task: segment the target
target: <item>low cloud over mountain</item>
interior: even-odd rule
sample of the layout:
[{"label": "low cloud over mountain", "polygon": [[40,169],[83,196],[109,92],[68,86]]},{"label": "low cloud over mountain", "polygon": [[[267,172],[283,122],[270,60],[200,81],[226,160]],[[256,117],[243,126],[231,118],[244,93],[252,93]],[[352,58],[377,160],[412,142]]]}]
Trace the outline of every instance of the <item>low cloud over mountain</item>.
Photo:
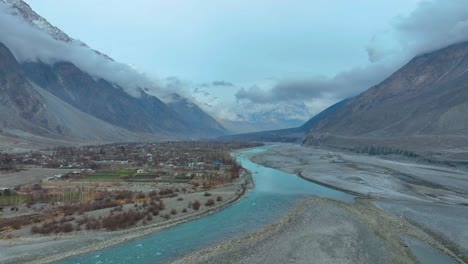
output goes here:
[{"label": "low cloud over mountain", "polygon": [[[84,71],[93,76],[111,81],[119,85],[129,94],[135,97],[140,97],[139,89],[144,88],[148,93],[159,97],[162,99],[166,98],[172,92],[165,90],[152,79],[128,65],[114,61],[103,55],[95,52],[80,41],[72,39],[68,42],[56,39],[48,33],[33,26],[24,19],[19,16],[21,16],[16,9],[7,4],[0,2],[0,23],[2,26],[0,33],[0,41],[10,48],[16,59],[21,62],[30,61],[41,61],[48,64],[52,64],[56,62],[65,61],[71,62]],[[35,24],[40,28],[41,24]]]},{"label": "low cloud over mountain", "polygon": [[414,11],[407,16],[396,17],[388,30],[376,34],[370,41],[366,49],[369,61],[367,65],[357,67],[338,73],[332,77],[318,76],[299,79],[280,80],[270,88],[260,88],[256,86],[239,89],[235,98],[240,101],[247,101],[258,104],[263,104],[325,100],[338,101],[342,99],[354,96],[383,80],[414,56],[437,49],[462,41],[468,40],[468,6],[465,0],[444,1],[446,0],[422,1]]}]

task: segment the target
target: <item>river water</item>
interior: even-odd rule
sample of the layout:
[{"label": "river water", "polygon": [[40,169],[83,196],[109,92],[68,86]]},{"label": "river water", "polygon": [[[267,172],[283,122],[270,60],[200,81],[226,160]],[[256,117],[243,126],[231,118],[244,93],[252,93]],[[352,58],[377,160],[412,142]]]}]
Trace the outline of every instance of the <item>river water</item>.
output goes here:
[{"label": "river water", "polygon": [[353,196],[345,193],[303,180],[297,176],[259,165],[250,161],[247,157],[266,150],[268,146],[243,151],[237,154],[237,159],[244,167],[252,172],[255,184],[255,189],[247,192],[246,196],[236,203],[217,213],[189,222],[171,227],[137,239],[101,250],[63,260],[57,263],[67,264],[74,263],[88,264],[121,263],[140,263],[144,264],[165,263],[200,249],[217,244],[224,241],[241,237],[277,220],[284,216],[302,200],[308,197],[315,196],[331,198],[346,201],[353,201]]}]

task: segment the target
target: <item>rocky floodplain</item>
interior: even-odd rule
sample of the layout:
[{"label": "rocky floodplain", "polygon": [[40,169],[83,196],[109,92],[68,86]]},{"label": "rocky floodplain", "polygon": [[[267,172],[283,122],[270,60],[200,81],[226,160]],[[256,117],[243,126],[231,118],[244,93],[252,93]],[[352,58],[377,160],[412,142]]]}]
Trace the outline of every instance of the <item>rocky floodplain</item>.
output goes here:
[{"label": "rocky floodplain", "polygon": [[309,198],[280,221],[241,239],[231,241],[187,256],[175,263],[361,263],[429,263],[468,263],[468,211],[466,207],[468,195],[468,172],[455,168],[425,164],[416,160],[396,156],[386,157],[379,157],[346,153],[340,151],[291,145],[282,145],[254,155],[251,159],[256,163],[291,173],[291,177],[298,177],[355,195],[355,201],[351,203],[322,198]]}]

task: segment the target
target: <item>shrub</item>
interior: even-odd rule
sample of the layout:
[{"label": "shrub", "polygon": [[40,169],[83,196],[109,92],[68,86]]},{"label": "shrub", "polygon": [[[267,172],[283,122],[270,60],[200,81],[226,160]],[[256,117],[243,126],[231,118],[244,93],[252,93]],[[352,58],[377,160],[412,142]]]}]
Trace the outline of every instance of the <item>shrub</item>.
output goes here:
[{"label": "shrub", "polygon": [[163,200],[160,200],[159,203],[158,208],[160,211],[165,209],[165,206]]},{"label": "shrub", "polygon": [[181,197],[180,197],[176,200],[178,201],[182,201],[185,200]]},{"label": "shrub", "polygon": [[212,199],[208,199],[205,204],[205,206],[213,206],[215,203],[216,202]]},{"label": "shrub", "polygon": [[166,214],[162,216],[163,218],[167,220],[171,218],[172,217],[168,214]]},{"label": "shrub", "polygon": [[71,216],[72,217],[64,217],[59,220],[60,224],[61,223],[69,222],[75,220],[75,217]]},{"label": "shrub", "polygon": [[182,211],[182,213],[187,213],[187,209],[185,207]]},{"label": "shrub", "polygon": [[168,196],[174,193],[172,189],[167,189],[160,191],[159,195],[160,194],[162,196]]},{"label": "shrub", "polygon": [[102,224],[103,228],[105,228],[109,230],[114,230],[126,228],[134,225],[145,216],[144,214],[130,210],[129,211],[114,215],[110,215],[106,217],[102,220]]},{"label": "shrub", "polygon": [[31,228],[31,232],[34,234],[39,233],[40,228],[38,226],[34,226]]},{"label": "shrub", "polygon": [[73,231],[73,225],[70,223],[66,223],[61,226],[61,231],[65,233],[68,233]]},{"label": "shrub", "polygon": [[212,194],[208,192],[206,192],[205,191],[204,196],[209,197],[207,196],[212,196]]},{"label": "shrub", "polygon": [[176,215],[177,214],[177,210],[175,209],[171,209],[170,213],[173,215]]},{"label": "shrub", "polygon": [[221,202],[223,199],[223,197],[221,196],[217,196],[217,197],[216,201]]},{"label": "shrub", "polygon": [[8,218],[0,218],[0,231],[5,228],[10,227],[15,229],[19,229],[23,226],[29,225],[35,223],[41,222],[41,221],[45,220],[45,216],[39,215],[29,215],[27,216],[20,216]]},{"label": "shrub", "polygon": [[74,229],[72,224],[70,223],[60,223],[54,220],[53,221],[45,223],[41,226],[33,226],[30,231],[34,234],[49,234],[53,232],[56,233],[68,233],[73,231]]},{"label": "shrub", "polygon": [[115,195],[115,199],[118,200],[130,200],[132,198],[133,194],[131,191],[120,191]]},{"label": "shrub", "polygon": [[94,218],[88,218],[87,222],[85,224],[85,228],[88,230],[97,230],[101,228],[101,224],[100,221]]},{"label": "shrub", "polygon": [[195,210],[199,210],[199,209],[201,205],[201,203],[197,200],[195,200],[192,204],[192,208]]},{"label": "shrub", "polygon": [[88,220],[89,220],[87,216],[83,217],[85,218],[80,219],[79,218],[76,222],[78,226],[80,226],[86,224]]}]

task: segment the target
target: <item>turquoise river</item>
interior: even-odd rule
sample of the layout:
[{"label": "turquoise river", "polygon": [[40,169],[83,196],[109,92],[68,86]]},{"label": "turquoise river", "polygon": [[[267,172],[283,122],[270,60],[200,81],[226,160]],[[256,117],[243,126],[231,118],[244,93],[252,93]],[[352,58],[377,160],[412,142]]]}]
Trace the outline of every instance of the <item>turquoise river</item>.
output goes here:
[{"label": "turquoise river", "polygon": [[171,227],[137,239],[114,246],[86,254],[73,257],[57,262],[63,264],[71,264],[140,263],[145,264],[166,263],[191,253],[197,250],[229,240],[241,237],[277,220],[285,215],[304,198],[315,196],[325,197],[352,202],[353,196],[345,193],[303,180],[299,177],[253,163],[249,160],[249,156],[266,150],[268,146],[238,152],[237,158],[244,168],[252,172],[256,187],[247,193],[242,199],[230,206],[218,212],[193,221]]}]

